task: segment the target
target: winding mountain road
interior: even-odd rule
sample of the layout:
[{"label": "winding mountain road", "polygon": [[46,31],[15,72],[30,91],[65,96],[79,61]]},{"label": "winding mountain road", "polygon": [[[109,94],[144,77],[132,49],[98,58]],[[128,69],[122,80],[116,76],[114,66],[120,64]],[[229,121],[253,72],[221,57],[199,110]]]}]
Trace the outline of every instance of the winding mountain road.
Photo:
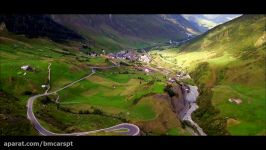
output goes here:
[{"label": "winding mountain road", "polygon": [[117,67],[119,66],[101,67],[91,67],[92,71],[92,73],[86,76],[67,85],[53,92],[49,92],[48,94],[48,90],[50,89],[50,74],[51,68],[50,70],[51,62],[48,67],[48,76],[49,84],[47,89],[43,94],[39,94],[31,97],[28,99],[27,106],[27,117],[33,125],[34,127],[41,135],[46,136],[84,136],[95,133],[103,131],[106,132],[112,132],[122,134],[124,135],[135,136],[139,135],[140,131],[139,127],[133,124],[128,123],[124,123],[120,124],[107,128],[105,128],[97,130],[83,132],[67,133],[55,133],[48,130],[43,127],[35,116],[34,114],[33,107],[34,102],[37,98],[50,95],[52,94],[56,94],[56,93],[69,87],[87,78],[96,73],[96,69],[104,69]]}]

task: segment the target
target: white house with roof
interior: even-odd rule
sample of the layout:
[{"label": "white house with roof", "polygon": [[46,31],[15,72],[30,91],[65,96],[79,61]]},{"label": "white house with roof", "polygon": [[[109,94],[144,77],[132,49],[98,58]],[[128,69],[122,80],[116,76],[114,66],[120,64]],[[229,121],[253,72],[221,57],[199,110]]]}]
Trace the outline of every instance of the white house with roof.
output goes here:
[{"label": "white house with roof", "polygon": [[32,68],[28,65],[23,65],[25,66],[21,66],[21,69],[26,71],[31,69]]}]

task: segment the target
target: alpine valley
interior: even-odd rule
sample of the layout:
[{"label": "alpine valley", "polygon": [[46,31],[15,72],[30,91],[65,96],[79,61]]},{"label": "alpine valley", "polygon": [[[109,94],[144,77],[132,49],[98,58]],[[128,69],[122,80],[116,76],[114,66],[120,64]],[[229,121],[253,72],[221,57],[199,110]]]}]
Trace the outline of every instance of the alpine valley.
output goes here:
[{"label": "alpine valley", "polygon": [[265,86],[266,54],[266,15],[204,15],[158,14],[146,15],[104,14],[98,15],[86,14],[48,15],[0,15],[0,135],[5,136],[36,135],[51,136],[57,135],[82,136],[102,135],[153,136],[164,135],[175,136],[202,135],[266,135],[266,90]]}]

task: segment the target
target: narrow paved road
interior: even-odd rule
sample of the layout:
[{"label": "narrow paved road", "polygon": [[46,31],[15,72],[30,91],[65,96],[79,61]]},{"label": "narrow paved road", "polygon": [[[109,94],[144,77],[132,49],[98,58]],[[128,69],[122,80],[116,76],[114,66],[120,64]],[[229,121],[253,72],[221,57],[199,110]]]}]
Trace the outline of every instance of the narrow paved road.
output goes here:
[{"label": "narrow paved road", "polygon": [[67,88],[72,86],[77,83],[89,77],[95,73],[95,71],[92,71],[92,73],[84,77],[69,84],[51,93],[55,93],[54,94]]},{"label": "narrow paved road", "polygon": [[[36,99],[43,96],[47,96],[52,94],[56,94],[56,93],[69,87],[74,85],[74,84],[79,82],[89,77],[95,73],[96,73],[96,69],[103,69],[116,67],[118,66],[102,67],[91,67],[92,71],[92,73],[84,77],[65,86],[53,92],[49,92],[48,94],[48,91],[50,87],[50,68],[51,64],[49,64],[48,69],[49,73],[48,76],[49,84],[48,88],[45,92],[44,94],[40,94],[33,96],[28,99],[27,108],[27,117],[31,122],[36,130],[42,135],[47,136],[84,136],[102,131],[108,132],[112,132],[121,134],[125,135],[134,136],[139,135],[140,131],[139,127],[133,124],[128,123],[124,123],[120,124],[107,128],[96,130],[84,132],[66,133],[67,134],[56,133],[49,131],[43,127],[35,116],[34,113],[33,108],[33,104]],[[56,101],[58,101],[59,97],[58,97]]]},{"label": "narrow paved road", "polygon": [[48,68],[48,87],[46,91],[44,92],[47,93],[48,92],[50,88],[50,84],[51,74],[51,68],[50,70],[51,63],[49,63]]}]

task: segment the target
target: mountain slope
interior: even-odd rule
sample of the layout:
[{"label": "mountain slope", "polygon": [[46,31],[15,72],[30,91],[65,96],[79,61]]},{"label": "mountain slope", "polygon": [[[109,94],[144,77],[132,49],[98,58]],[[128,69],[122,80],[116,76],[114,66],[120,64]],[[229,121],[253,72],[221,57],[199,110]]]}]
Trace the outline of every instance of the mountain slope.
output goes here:
[{"label": "mountain slope", "polygon": [[[184,51],[188,50],[193,51],[193,50],[200,51],[214,50],[214,47],[216,52],[219,51],[226,51],[233,54],[233,53],[240,54],[237,52],[243,52],[251,48],[256,49],[265,44],[263,39],[265,32],[265,15],[245,15],[221,25],[219,25],[205,33],[199,36],[187,44],[183,45],[181,49]],[[255,42],[259,42],[261,39],[262,41],[260,44]]]},{"label": "mountain slope", "polygon": [[17,34],[23,34],[29,37],[47,37],[55,41],[70,40],[82,40],[83,38],[79,35],[71,30],[55,22],[49,17],[45,15],[1,15],[0,18],[0,23],[4,22],[6,27],[8,31],[13,32]]},{"label": "mountain slope", "polygon": [[120,50],[126,48],[141,48],[165,42],[171,40],[177,41],[182,40],[200,33],[194,26],[180,15],[107,15],[109,14],[101,15],[78,15],[73,15],[0,15],[0,22],[4,22],[8,31],[11,32],[29,37],[47,37],[55,41],[78,41],[84,43],[84,42],[92,49],[96,50],[100,49],[113,50]]},{"label": "mountain slope", "polygon": [[197,35],[201,33],[201,31],[195,26],[194,25],[194,24],[187,20],[181,15],[179,15],[175,14],[175,15],[168,14],[166,15],[160,15],[166,20],[168,20],[175,24],[176,24],[181,27],[185,30],[187,31],[188,35],[188,36],[193,35]]},{"label": "mountain slope", "polygon": [[[246,15],[223,25],[218,26],[190,44],[184,46],[182,50],[187,51],[185,50],[191,51],[195,50],[206,53],[215,52],[209,62],[204,65],[202,64],[194,71],[193,76],[197,82],[206,93],[202,92],[201,101],[200,103],[202,107],[194,114],[194,118],[207,130],[212,133],[212,128],[206,120],[213,120],[218,116],[226,120],[226,129],[230,134],[237,135],[266,135],[266,130],[265,126],[266,120],[266,106],[265,87],[266,83],[265,78],[265,72],[266,66],[265,64],[266,56],[265,52],[266,48],[266,32],[265,34],[266,19],[265,15]],[[212,113],[206,113],[207,106],[206,105],[208,99],[219,113],[217,113],[208,119],[205,118]],[[241,104],[235,104],[229,101],[231,100],[238,100]],[[208,92],[210,96],[206,96]]]},{"label": "mountain slope", "polygon": [[[187,38],[188,34],[194,35],[198,34],[197,30],[190,25],[188,21],[181,17],[173,22],[167,19],[161,15],[115,15],[108,14],[104,15],[51,15],[51,18],[60,24],[64,25],[73,30],[77,32],[87,39],[91,47],[100,47],[115,50],[125,48],[138,48],[143,47],[157,43],[166,41],[171,40],[182,40]],[[167,14],[167,18],[171,18]],[[185,29],[189,27],[189,30]]]},{"label": "mountain slope", "polygon": [[226,23],[218,26],[201,35],[178,48],[158,52],[163,59],[164,63],[173,63],[168,65],[173,68],[181,68],[189,70],[191,76],[200,90],[200,95],[198,99],[199,109],[193,114],[193,118],[208,135],[224,135],[228,134],[237,135],[266,135],[266,130],[265,126],[266,120],[266,87],[265,75],[266,65],[266,33],[265,29],[266,25],[266,15],[244,15]]},{"label": "mountain slope", "polygon": [[240,16],[241,15],[230,14],[232,15],[198,15],[192,14],[194,15],[181,15],[185,18],[199,30],[199,31],[204,32],[205,32],[214,27],[220,24],[224,23],[233,19]]}]

